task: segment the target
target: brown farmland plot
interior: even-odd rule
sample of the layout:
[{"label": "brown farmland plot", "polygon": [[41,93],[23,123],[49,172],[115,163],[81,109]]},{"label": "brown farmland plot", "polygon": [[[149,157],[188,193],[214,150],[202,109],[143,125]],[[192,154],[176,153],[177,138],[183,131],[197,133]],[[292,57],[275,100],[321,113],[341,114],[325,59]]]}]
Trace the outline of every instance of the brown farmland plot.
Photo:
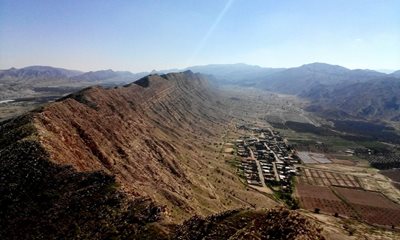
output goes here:
[{"label": "brown farmland plot", "polygon": [[345,200],[352,208],[356,210],[360,217],[365,221],[371,224],[395,226],[400,226],[400,206],[391,201],[382,195],[381,193],[356,189],[343,188],[339,187],[333,187],[334,191],[341,195]]},{"label": "brown farmland plot", "polygon": [[333,172],[317,169],[307,168],[303,168],[303,172],[304,174],[300,177],[303,178],[303,182],[307,182],[313,185],[324,186],[341,186],[346,187],[361,188],[361,186],[358,182],[356,177],[351,175]]},{"label": "brown farmland plot", "polygon": [[345,203],[332,192],[329,187],[323,186],[316,186],[305,184],[298,184],[296,188],[297,195],[300,201],[300,205],[304,208],[313,211],[317,208],[322,212],[330,214],[338,213],[340,215],[351,216],[355,216],[355,212]]}]

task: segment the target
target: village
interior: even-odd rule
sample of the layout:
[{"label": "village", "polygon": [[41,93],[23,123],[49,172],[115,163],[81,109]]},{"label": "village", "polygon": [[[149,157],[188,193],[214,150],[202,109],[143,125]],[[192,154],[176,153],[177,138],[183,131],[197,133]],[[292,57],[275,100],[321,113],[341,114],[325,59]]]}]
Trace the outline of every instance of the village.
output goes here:
[{"label": "village", "polygon": [[295,165],[300,163],[299,158],[295,155],[293,150],[288,146],[284,138],[280,134],[280,133],[269,128],[264,129],[242,125],[237,127],[249,133],[249,135],[239,137],[235,142],[237,149],[237,154],[241,159],[241,167],[248,184],[252,186],[263,187],[269,187],[274,190],[289,191],[292,189],[292,178],[299,172]]}]

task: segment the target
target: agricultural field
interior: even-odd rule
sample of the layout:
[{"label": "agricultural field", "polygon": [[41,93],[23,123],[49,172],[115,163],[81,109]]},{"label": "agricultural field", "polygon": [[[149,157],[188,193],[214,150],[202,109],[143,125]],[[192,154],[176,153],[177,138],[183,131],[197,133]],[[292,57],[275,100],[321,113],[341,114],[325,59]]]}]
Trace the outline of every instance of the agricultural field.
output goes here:
[{"label": "agricultural field", "polygon": [[333,190],[341,196],[358,214],[363,220],[371,224],[394,226],[400,226],[400,206],[394,203],[381,194],[381,193],[356,189],[352,189],[339,187],[333,187]]},{"label": "agricultural field", "polygon": [[393,180],[393,181],[398,182],[400,183],[400,169],[393,169],[389,170],[384,170],[380,171],[380,173],[388,177]]},{"label": "agricultural field", "polygon": [[302,175],[298,177],[300,183],[304,183],[312,185],[321,186],[341,186],[346,187],[361,188],[361,186],[358,177],[349,174],[345,174],[334,172],[317,169],[302,167]]},{"label": "agricultural field", "polygon": [[298,151],[297,154],[302,161],[306,164],[314,164],[323,163],[321,164],[328,163],[332,163],[332,161],[327,158],[324,154],[320,153],[308,152]]},{"label": "agricultural field", "polygon": [[356,216],[355,212],[345,203],[333,193],[329,187],[323,186],[317,186],[301,183],[296,186],[296,193],[302,207],[309,210],[313,211],[318,208],[322,213],[334,214],[336,213],[340,215],[351,216]]},{"label": "agricultural field", "polygon": [[325,213],[331,215],[337,214],[340,216],[346,216],[354,219],[358,219],[373,225],[390,226],[400,227],[400,205],[396,204],[388,199],[380,193],[358,189],[341,187],[316,186],[303,183],[299,183],[296,188],[296,194],[302,208],[312,211],[318,209],[321,213]]},{"label": "agricultural field", "polygon": [[392,184],[398,189],[400,190],[400,169],[393,169],[389,170],[384,170],[380,171],[380,173],[391,179],[393,182]]},{"label": "agricultural field", "polygon": [[386,194],[388,192],[395,194],[396,192],[390,184],[381,174],[369,172],[367,168],[364,172],[359,167],[346,167],[342,169],[348,169],[348,173],[340,173],[345,171],[333,171],[328,169],[335,168],[341,169],[340,165],[332,165],[328,167],[324,164],[318,165],[325,168],[317,168],[301,167],[301,175],[297,177],[296,194],[302,208],[312,211],[319,209],[321,213],[325,213],[331,215],[335,214],[361,220],[367,223],[375,225],[400,227],[400,205],[394,202],[396,199],[394,195]]},{"label": "agricultural field", "polygon": [[[383,162],[374,149],[387,148],[385,144],[374,141],[362,141],[358,139],[347,138],[343,132],[333,131],[334,125],[330,122],[302,110],[304,103],[295,99],[291,99],[283,95],[259,93],[255,90],[246,96],[240,95],[231,96],[228,101],[232,115],[234,115],[236,125],[252,123],[251,124],[275,129],[285,136],[288,144],[296,150],[304,165],[296,165],[300,170],[300,175],[295,177],[295,188],[293,192],[294,197],[299,201],[299,205],[304,211],[322,218],[329,218],[346,223],[355,222],[364,226],[384,226],[387,228],[373,228],[379,230],[390,228],[394,225],[396,229],[400,229],[400,204],[400,191],[394,187],[398,172],[380,171],[374,167],[374,163]],[[388,158],[382,168],[397,166],[392,164],[392,158]],[[313,213],[317,208],[321,214]],[[369,149],[374,150],[369,155]],[[339,215],[338,219],[332,216]]]},{"label": "agricultural field", "polygon": [[[400,204],[400,190],[396,188],[395,183],[387,177],[383,175],[380,171],[374,168],[368,167],[368,165],[358,164],[356,166],[352,166],[339,164],[315,164],[311,167],[314,169],[327,172],[331,172],[339,174],[343,174],[353,176],[359,184],[364,190],[379,192],[383,194],[391,200],[399,204]],[[346,187],[353,187],[350,185],[343,185]],[[297,178],[303,177],[302,175]]]}]

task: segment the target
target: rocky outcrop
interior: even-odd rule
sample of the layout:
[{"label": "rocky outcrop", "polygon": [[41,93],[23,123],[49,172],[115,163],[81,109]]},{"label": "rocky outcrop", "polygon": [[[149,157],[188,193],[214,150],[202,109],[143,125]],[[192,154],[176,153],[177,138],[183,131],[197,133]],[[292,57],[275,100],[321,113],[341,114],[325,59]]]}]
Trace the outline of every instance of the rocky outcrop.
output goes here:
[{"label": "rocky outcrop", "polygon": [[230,211],[204,218],[196,216],[186,221],[176,229],[174,239],[188,240],[213,239],[272,239],[277,240],[282,239],[295,239],[320,240],[325,239],[321,233],[322,229],[316,226],[312,221],[293,211],[281,208],[278,208],[265,211],[254,212],[256,211],[240,210]]}]

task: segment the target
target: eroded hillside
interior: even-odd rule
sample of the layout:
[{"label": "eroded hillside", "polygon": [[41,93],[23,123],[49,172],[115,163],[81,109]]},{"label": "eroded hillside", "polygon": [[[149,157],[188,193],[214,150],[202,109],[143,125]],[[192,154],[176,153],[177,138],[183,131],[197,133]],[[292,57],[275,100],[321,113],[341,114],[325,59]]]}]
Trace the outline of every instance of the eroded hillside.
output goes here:
[{"label": "eroded hillside", "polygon": [[[112,234],[121,231],[118,226],[108,229],[113,222],[120,223],[121,228],[125,228],[123,219],[126,214],[139,214],[144,223],[163,219],[163,222],[180,222],[195,214],[206,215],[242,207],[269,207],[277,204],[266,196],[246,188],[235,173],[235,169],[218,158],[220,138],[231,118],[223,112],[224,107],[219,101],[219,97],[208,88],[207,83],[200,74],[186,73],[149,76],[127,86],[110,89],[95,87],[86,89],[20,117],[2,123],[0,127],[1,137],[0,151],[2,184],[2,205],[6,207],[2,214],[3,223],[17,227],[33,227],[37,232],[59,220],[70,233],[71,225],[77,225],[77,232],[90,232],[90,223],[86,229],[81,229],[82,213],[90,220],[106,218],[104,232]],[[51,221],[48,225],[35,222],[36,218],[44,222]],[[146,203],[143,208],[137,201]],[[26,225],[20,218],[27,220]]]}]

